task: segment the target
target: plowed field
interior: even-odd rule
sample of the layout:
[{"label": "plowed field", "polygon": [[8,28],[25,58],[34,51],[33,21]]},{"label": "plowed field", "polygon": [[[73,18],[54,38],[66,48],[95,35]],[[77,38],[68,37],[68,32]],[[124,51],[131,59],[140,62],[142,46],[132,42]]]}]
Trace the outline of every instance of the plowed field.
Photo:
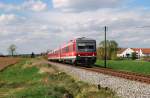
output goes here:
[{"label": "plowed field", "polygon": [[16,58],[8,57],[0,57],[0,71],[6,67],[10,65],[15,64],[18,62],[19,62],[20,58]]}]

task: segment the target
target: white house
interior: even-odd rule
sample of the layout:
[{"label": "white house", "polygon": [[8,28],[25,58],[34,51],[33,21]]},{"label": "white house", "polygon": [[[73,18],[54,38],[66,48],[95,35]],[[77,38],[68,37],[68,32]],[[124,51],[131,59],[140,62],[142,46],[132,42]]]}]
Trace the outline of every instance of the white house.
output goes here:
[{"label": "white house", "polygon": [[150,56],[150,48],[123,48],[121,49],[117,52],[117,56],[120,57],[132,57],[132,53],[135,52],[136,52],[138,58],[146,56]]}]

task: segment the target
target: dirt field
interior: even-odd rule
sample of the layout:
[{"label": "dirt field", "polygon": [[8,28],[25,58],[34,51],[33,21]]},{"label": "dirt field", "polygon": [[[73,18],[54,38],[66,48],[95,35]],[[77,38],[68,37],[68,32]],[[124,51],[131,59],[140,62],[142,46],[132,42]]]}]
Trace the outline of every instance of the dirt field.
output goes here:
[{"label": "dirt field", "polygon": [[14,64],[18,62],[19,62],[20,59],[19,58],[5,57],[0,57],[0,71],[6,67],[12,64]]}]

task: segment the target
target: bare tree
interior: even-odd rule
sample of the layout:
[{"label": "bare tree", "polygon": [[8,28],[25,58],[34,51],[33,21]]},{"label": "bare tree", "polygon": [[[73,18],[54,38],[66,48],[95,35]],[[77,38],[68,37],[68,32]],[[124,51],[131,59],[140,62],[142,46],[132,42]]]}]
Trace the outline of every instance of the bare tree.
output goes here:
[{"label": "bare tree", "polygon": [[17,46],[16,48],[16,45],[13,44],[9,46],[8,50],[11,55],[14,56],[14,54],[16,50]]}]

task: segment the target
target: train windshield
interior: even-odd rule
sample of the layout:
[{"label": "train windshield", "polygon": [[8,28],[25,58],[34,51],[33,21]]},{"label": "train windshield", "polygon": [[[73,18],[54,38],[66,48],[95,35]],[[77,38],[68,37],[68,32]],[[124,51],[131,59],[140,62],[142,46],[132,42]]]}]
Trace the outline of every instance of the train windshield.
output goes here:
[{"label": "train windshield", "polygon": [[78,51],[81,52],[95,52],[96,50],[96,46],[94,42],[81,42],[77,44]]}]

